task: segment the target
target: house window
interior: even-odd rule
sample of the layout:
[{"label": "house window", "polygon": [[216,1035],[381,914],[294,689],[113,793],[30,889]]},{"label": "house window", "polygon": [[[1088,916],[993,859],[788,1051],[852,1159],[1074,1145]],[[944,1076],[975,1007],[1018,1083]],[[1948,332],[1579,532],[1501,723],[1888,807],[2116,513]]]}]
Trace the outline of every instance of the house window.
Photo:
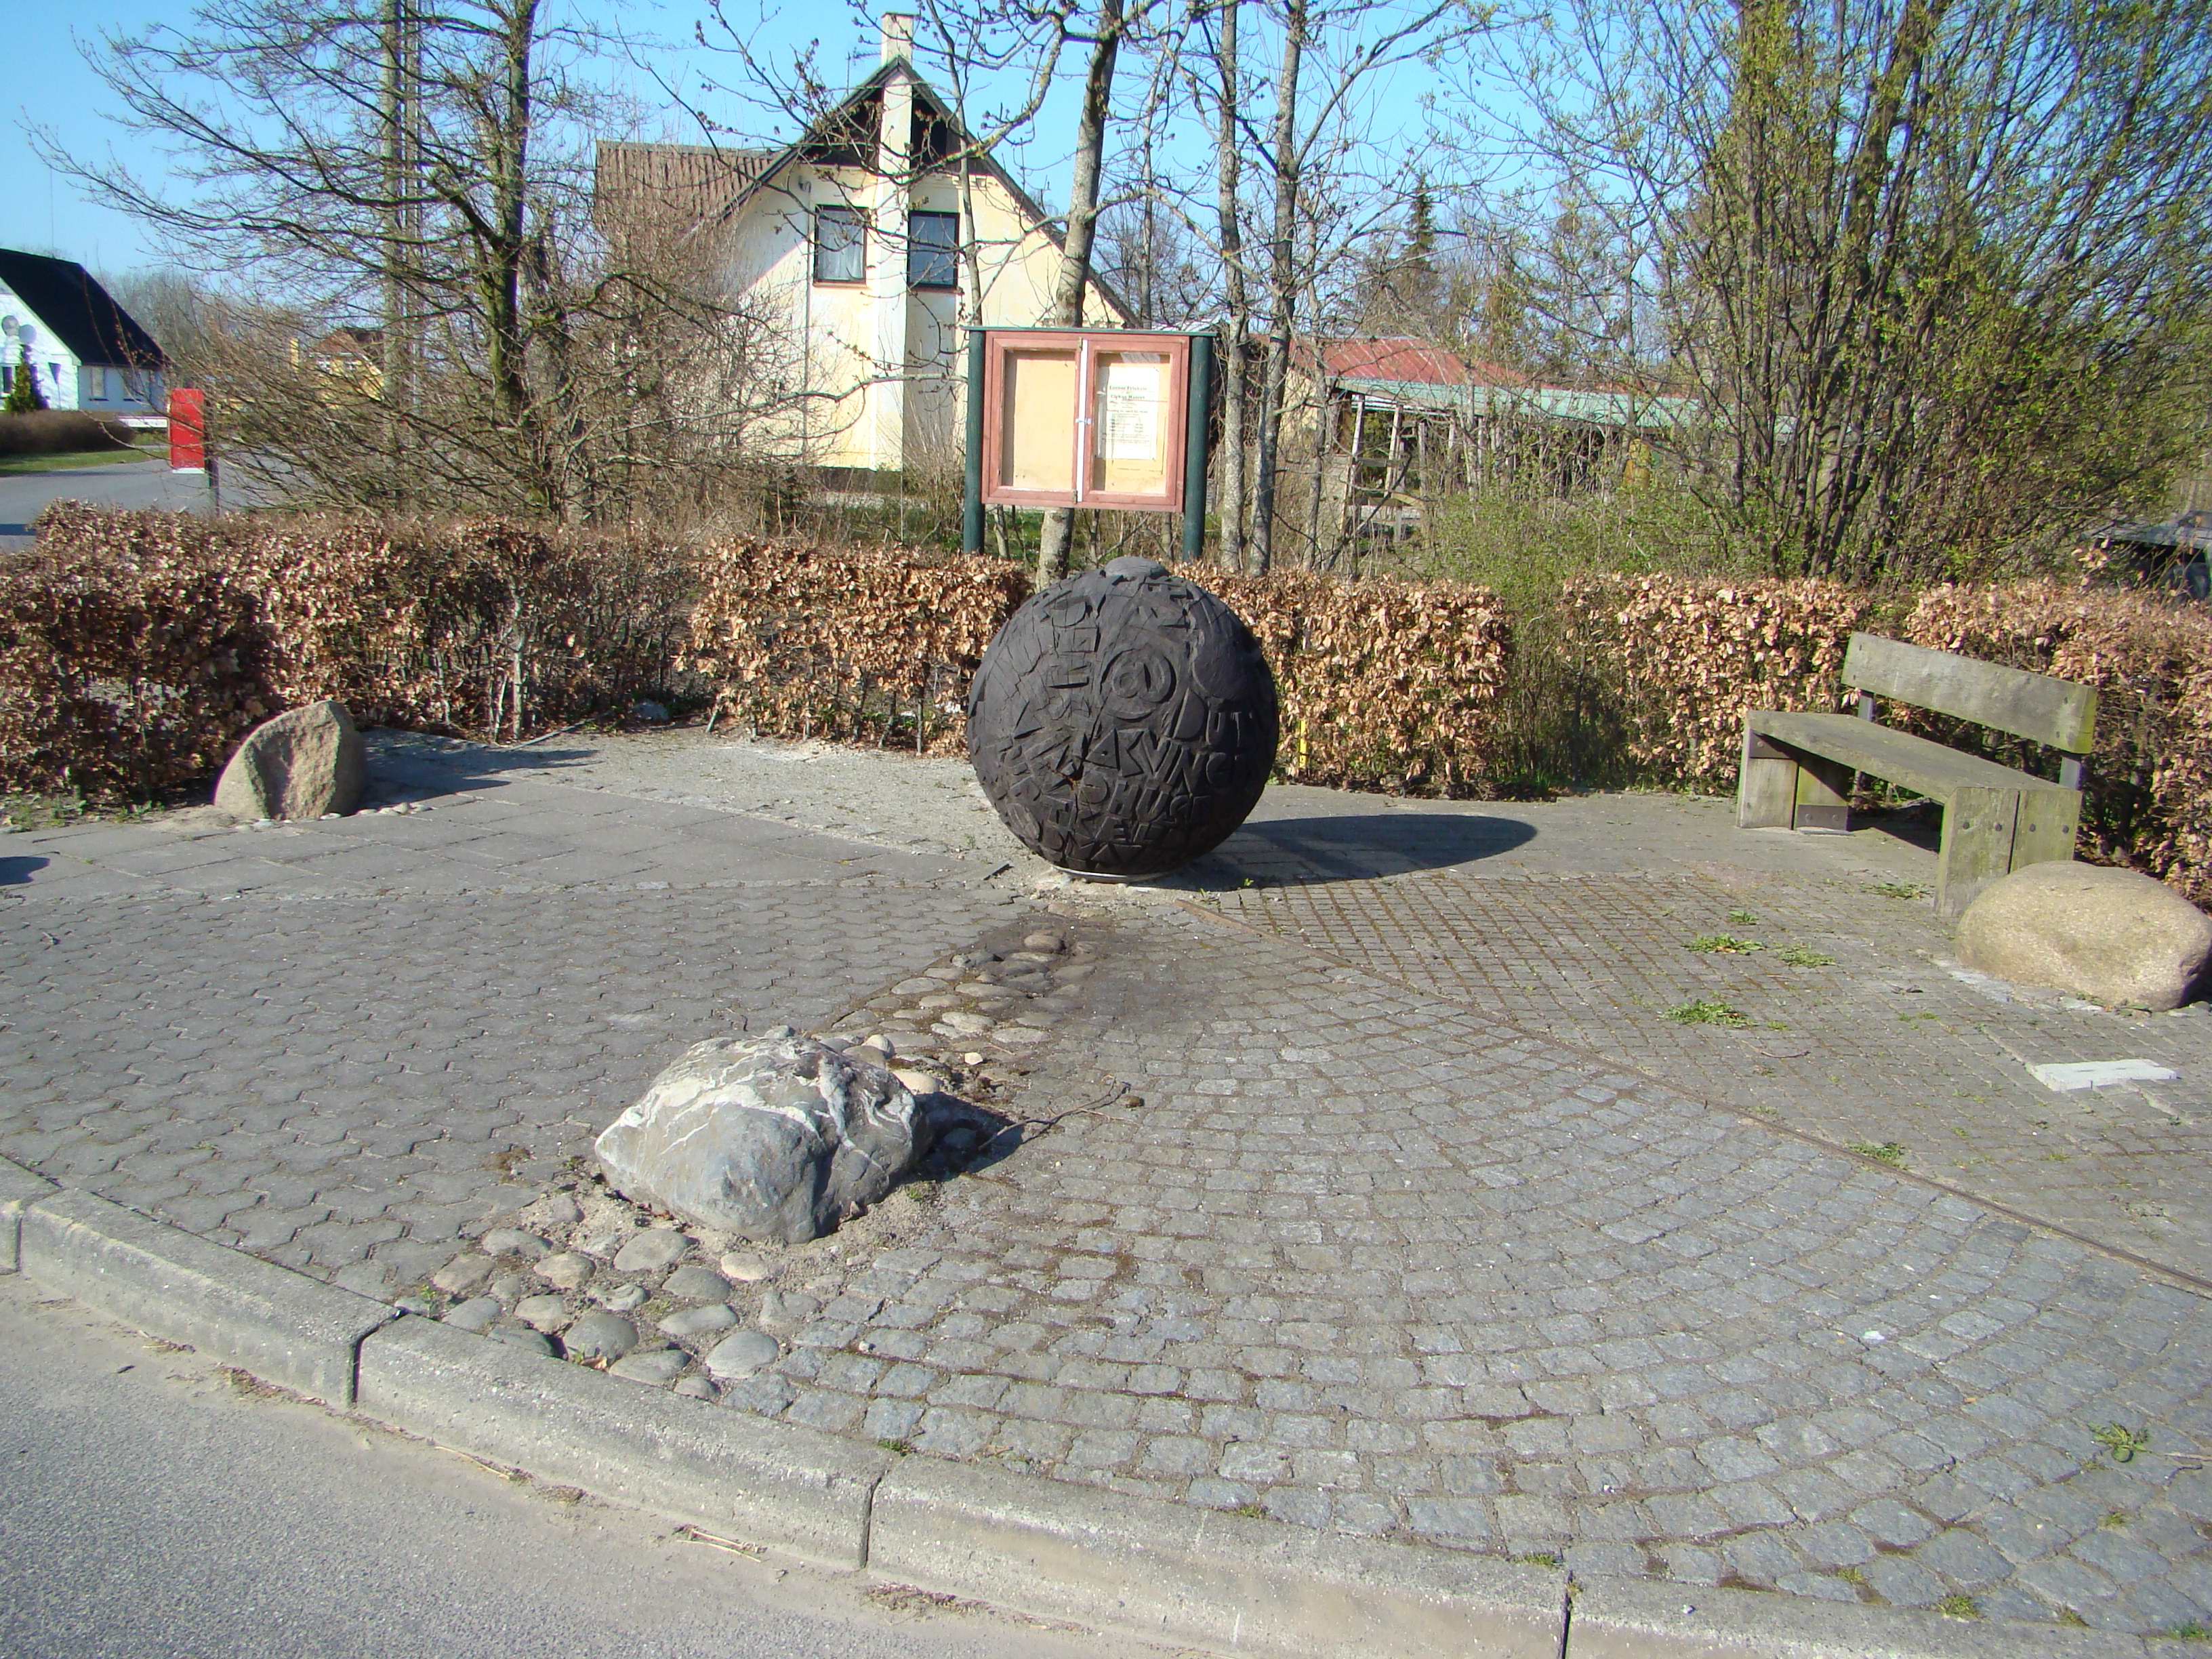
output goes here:
[{"label": "house window", "polygon": [[908,280],[910,289],[955,289],[957,285],[958,216],[953,213],[915,212],[910,216],[908,257]]},{"label": "house window", "polygon": [[866,225],[862,214],[852,208],[824,206],[815,210],[813,267],[813,280],[824,283],[860,283],[866,279]]}]

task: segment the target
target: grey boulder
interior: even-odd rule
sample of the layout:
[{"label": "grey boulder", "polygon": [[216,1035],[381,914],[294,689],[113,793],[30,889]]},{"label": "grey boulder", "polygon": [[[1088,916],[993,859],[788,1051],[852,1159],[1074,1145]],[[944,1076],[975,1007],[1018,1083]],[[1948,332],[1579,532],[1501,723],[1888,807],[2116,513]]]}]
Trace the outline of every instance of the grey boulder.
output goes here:
[{"label": "grey boulder", "polygon": [[655,1079],[646,1094],[599,1136],[595,1149],[609,1183],[626,1197],[702,1225],[755,1239],[797,1243],[821,1236],[884,1196],[927,1145],[927,1126],[912,1093],[884,1067],[787,1032],[760,1040],[714,1041],[696,1045]]},{"label": "grey boulder", "polygon": [[226,766],[218,782],[213,804],[221,811],[242,820],[316,818],[330,813],[350,814],[359,807],[366,781],[366,747],[345,707],[334,700],[324,700],[278,715],[251,732]]},{"label": "grey boulder", "polygon": [[2212,958],[2212,919],[2183,896],[2148,876],[2124,870],[2069,862],[2051,862],[2026,866],[1990,884],[1970,903],[1958,927],[1960,959],[1970,969],[2019,983],[2052,988],[2102,1004],[2166,1010],[2186,1000]]}]

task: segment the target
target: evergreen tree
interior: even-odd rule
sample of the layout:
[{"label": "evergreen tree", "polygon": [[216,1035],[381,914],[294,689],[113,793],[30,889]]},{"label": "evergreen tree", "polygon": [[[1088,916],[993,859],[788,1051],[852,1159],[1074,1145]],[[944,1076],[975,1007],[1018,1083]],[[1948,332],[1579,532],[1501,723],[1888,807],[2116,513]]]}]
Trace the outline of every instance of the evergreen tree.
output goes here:
[{"label": "evergreen tree", "polygon": [[19,348],[19,361],[11,379],[4,405],[5,412],[11,414],[25,413],[46,409],[47,404],[37,385],[35,371],[29,360],[27,345]]}]

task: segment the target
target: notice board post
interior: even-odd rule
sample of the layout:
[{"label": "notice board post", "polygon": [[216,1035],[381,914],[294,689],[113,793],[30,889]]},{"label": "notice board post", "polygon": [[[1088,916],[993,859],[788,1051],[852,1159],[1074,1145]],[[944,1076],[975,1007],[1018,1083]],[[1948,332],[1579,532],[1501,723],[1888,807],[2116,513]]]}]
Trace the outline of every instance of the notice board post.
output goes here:
[{"label": "notice board post", "polygon": [[1039,508],[1061,507],[1186,514],[1185,547],[1194,519],[1202,546],[1207,436],[1204,381],[1210,379],[1210,337],[1183,333],[1039,328],[975,331],[970,337],[963,545],[969,552],[981,551],[985,503]]}]

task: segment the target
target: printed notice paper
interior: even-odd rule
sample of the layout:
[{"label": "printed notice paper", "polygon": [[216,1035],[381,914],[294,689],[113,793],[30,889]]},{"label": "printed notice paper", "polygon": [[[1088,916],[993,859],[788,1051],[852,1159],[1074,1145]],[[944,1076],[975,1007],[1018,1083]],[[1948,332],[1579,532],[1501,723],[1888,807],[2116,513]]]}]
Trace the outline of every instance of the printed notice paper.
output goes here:
[{"label": "printed notice paper", "polygon": [[1101,456],[1109,461],[1148,461],[1160,455],[1160,414],[1165,398],[1164,364],[1115,360],[1103,364]]}]

